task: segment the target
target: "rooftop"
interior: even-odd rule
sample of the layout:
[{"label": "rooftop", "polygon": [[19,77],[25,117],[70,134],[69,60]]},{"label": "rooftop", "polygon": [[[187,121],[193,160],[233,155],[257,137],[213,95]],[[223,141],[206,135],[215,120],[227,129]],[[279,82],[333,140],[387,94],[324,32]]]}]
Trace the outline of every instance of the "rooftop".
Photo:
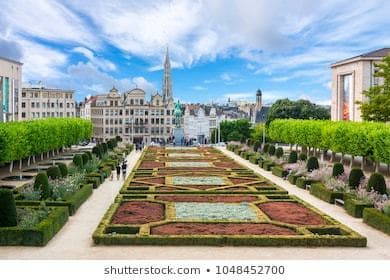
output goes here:
[{"label": "rooftop", "polygon": [[9,62],[21,65],[22,65],[24,64],[20,62],[12,59],[0,56],[0,60],[4,60]]},{"label": "rooftop", "polygon": [[331,63],[331,67],[332,67],[360,60],[378,60],[390,54],[390,48],[383,48],[376,50],[366,53],[360,55],[345,59],[339,61],[332,64]]}]

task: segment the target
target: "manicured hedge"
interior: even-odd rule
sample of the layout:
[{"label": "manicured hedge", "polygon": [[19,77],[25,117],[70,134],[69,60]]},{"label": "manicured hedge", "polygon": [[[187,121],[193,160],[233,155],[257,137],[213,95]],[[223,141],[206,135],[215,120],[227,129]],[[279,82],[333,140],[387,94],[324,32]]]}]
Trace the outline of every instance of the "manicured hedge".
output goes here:
[{"label": "manicured hedge", "polygon": [[372,155],[376,161],[390,164],[390,125],[382,123],[331,121],[317,120],[301,120],[285,119],[283,120],[275,120],[271,122],[269,129],[269,135],[273,140],[285,143],[294,144],[318,148],[325,150],[329,149],[335,152],[357,156],[368,157]]},{"label": "manicured hedge", "polygon": [[5,163],[25,158],[29,156],[38,155],[49,151],[76,144],[82,140],[89,139],[92,131],[92,126],[90,121],[84,120],[77,118],[48,118],[48,119],[28,121],[0,123],[0,163]]},{"label": "manicured hedge", "polygon": [[342,192],[335,192],[326,188],[322,183],[316,182],[318,183],[315,183],[311,184],[310,193],[311,194],[322,200],[332,204],[334,203],[335,199],[343,199],[344,197],[344,193]]},{"label": "manicured hedge", "polygon": [[[44,201],[45,205],[48,206],[63,207],[67,207],[69,212],[69,215],[74,215],[80,206],[92,195],[93,189],[91,184],[85,184],[74,194],[71,197],[64,201]],[[38,206],[42,204],[42,201],[34,201],[16,200],[16,204],[19,206]]]},{"label": "manicured hedge", "polygon": [[290,173],[287,178],[290,183],[294,185],[295,185],[298,178],[302,176],[301,175],[291,174]]},{"label": "manicured hedge", "polygon": [[313,181],[314,182],[312,179],[308,179],[303,177],[299,177],[297,178],[295,183],[297,187],[304,189],[306,189],[306,185],[312,185]]},{"label": "manicured hedge", "polygon": [[374,207],[374,205],[369,203],[365,203],[361,201],[354,199],[349,199],[345,200],[344,208],[347,212],[349,214],[354,217],[358,218],[362,218],[363,216],[363,210],[366,208],[370,208]]},{"label": "manicured hedge", "polygon": [[285,178],[286,177],[288,173],[287,170],[284,170],[283,166],[274,166],[272,169],[272,174],[282,178]]},{"label": "manicured hedge", "polygon": [[8,227],[0,227],[0,245],[5,246],[42,246],[46,245],[63,226],[64,226],[68,219],[69,214],[68,212],[68,208],[64,207],[50,207],[50,212],[48,216],[33,228],[28,228]]},{"label": "manicured hedge", "polygon": [[363,221],[367,224],[389,235],[390,235],[390,216],[388,216],[378,210],[374,208],[367,208],[363,210]]}]

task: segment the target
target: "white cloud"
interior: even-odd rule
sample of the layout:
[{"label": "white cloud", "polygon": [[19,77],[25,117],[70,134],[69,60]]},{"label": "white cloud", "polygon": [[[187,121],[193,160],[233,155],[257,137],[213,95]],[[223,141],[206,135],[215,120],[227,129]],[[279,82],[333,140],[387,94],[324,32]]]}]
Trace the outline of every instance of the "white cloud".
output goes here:
[{"label": "white cloud", "polygon": [[86,58],[88,58],[91,64],[95,66],[104,71],[115,71],[116,69],[116,65],[110,61],[105,59],[101,57],[97,57],[91,50],[84,47],[77,47],[73,49],[73,53],[74,52],[83,54]]},{"label": "white cloud", "polygon": [[196,86],[191,87],[193,90],[202,91],[206,90],[208,88],[201,86],[198,85]]}]

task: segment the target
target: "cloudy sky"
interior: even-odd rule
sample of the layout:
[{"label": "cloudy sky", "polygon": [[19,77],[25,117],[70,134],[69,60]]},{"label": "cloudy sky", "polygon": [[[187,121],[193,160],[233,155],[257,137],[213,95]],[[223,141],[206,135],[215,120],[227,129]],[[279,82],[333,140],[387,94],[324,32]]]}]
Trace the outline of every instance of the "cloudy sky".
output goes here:
[{"label": "cloudy sky", "polygon": [[66,1],[42,0],[2,0],[0,12],[0,56],[23,61],[23,83],[43,81],[46,86],[75,89],[77,99],[82,100],[86,95],[106,92],[114,85],[121,90],[128,90],[136,85],[151,93],[161,91],[162,75],[162,65],[167,45],[170,52],[173,74],[174,98],[186,102],[200,102],[223,101],[230,97],[234,99],[253,99],[257,88],[261,89],[267,102],[286,97],[293,99],[304,98],[323,104],[330,103],[330,63],[379,48],[390,46],[390,1],[384,0],[336,0],[317,1],[307,0],[232,0],[130,1],[70,0]]}]

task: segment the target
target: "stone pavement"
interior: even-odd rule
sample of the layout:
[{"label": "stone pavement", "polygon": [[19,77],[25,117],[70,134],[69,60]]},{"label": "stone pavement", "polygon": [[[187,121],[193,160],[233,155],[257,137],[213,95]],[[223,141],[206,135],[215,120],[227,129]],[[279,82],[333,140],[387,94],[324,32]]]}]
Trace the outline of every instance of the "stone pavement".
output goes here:
[{"label": "stone pavement", "polygon": [[[151,246],[97,246],[93,244],[91,235],[117,194],[123,182],[106,180],[79,209],[75,216],[72,216],[65,226],[49,243],[46,247],[0,247],[0,259],[140,259],[159,259],[163,260],[174,259],[199,259],[203,260],[212,259],[335,259],[390,259],[390,237],[364,224],[361,220],[349,216],[342,208],[328,204],[312,196],[307,192],[296,187],[249,162],[222,148],[222,151],[242,164],[283,187],[292,194],[296,195],[367,237],[368,241],[368,248],[324,248],[284,247],[280,248],[270,247],[219,247]],[[130,172],[140,156],[140,152],[133,151],[127,158]]]}]

